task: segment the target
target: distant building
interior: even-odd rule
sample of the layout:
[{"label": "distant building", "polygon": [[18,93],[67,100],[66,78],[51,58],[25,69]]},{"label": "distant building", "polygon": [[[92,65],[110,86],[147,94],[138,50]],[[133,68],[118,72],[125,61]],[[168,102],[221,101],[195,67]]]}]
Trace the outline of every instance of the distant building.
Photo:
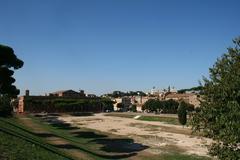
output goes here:
[{"label": "distant building", "polygon": [[[93,94],[88,94],[88,96],[86,96],[83,90],[80,90],[80,92],[78,92],[71,90],[64,90],[51,93],[47,96],[48,95],[42,96],[36,96],[30,95],[30,91],[28,90],[26,90],[25,95],[18,98],[18,104],[16,108],[15,107],[15,111],[19,113],[28,112],[44,112],[42,111],[49,112],[53,112],[52,108],[54,108],[54,104],[50,102],[52,102],[55,100],[63,100],[63,101],[68,99],[75,100],[83,99],[86,100],[96,100],[97,104],[97,106],[93,107],[86,107],[78,111],[86,112],[84,111],[95,112],[99,112],[103,110],[102,105],[99,100],[100,98]],[[31,109],[34,108],[35,108],[35,110]]]},{"label": "distant building", "polygon": [[123,107],[127,109],[131,104],[131,98],[129,97],[122,97],[122,101]]},{"label": "distant building", "polygon": [[122,105],[121,111],[122,110],[123,111],[127,111],[128,110],[130,105],[132,104],[131,101],[132,101],[131,98],[126,96],[127,97],[118,98],[114,98],[113,101],[115,102],[114,106],[114,110],[116,110],[116,111],[120,109],[117,107],[120,102]]},{"label": "distant building", "polygon": [[49,96],[62,97],[85,97],[86,96],[83,90],[80,90],[80,92],[78,92],[71,90],[64,90],[55,92],[49,94]]},{"label": "distant building", "polygon": [[167,94],[165,98],[165,100],[169,100],[171,99],[177,101],[183,100],[184,101],[195,106],[195,107],[199,107],[200,105],[200,103],[198,95],[193,93],[185,93],[181,94],[177,93],[169,93],[171,94]]},{"label": "distant building", "polygon": [[177,91],[175,87],[171,87],[173,88],[170,88],[170,92],[173,93],[177,93]]},{"label": "distant building", "polygon": [[87,94],[86,96],[90,98],[95,98],[98,97],[94,94]]},{"label": "distant building", "polygon": [[151,90],[150,94],[153,95],[159,94],[158,93],[158,92],[156,88],[157,87],[153,87]]}]

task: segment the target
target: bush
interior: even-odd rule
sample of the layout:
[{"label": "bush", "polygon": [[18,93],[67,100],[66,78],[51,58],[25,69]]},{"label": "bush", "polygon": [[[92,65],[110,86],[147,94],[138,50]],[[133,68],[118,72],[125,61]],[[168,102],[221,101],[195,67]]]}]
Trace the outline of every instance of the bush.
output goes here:
[{"label": "bush", "polygon": [[180,124],[185,125],[187,122],[187,110],[188,104],[186,102],[182,101],[181,101],[179,105],[178,112],[178,119]]},{"label": "bush", "polygon": [[103,108],[103,110],[104,112],[109,111],[107,112],[112,111],[114,110],[113,102],[114,103],[111,99],[107,98],[102,98],[101,101]]},{"label": "bush", "polygon": [[135,112],[137,112],[137,106],[135,105],[131,105],[130,107],[130,111]]},{"label": "bush", "polygon": [[162,101],[154,99],[150,99],[143,105],[142,109],[143,111],[156,112],[166,113],[173,114],[177,113],[178,106],[179,104],[178,102],[171,99],[171,100]]},{"label": "bush", "polygon": [[113,103],[111,100],[107,99],[63,99],[59,98],[55,99],[41,99],[43,98],[38,99],[33,97],[31,98],[26,98],[25,110],[31,112],[100,112],[106,110],[112,111],[113,109]]}]

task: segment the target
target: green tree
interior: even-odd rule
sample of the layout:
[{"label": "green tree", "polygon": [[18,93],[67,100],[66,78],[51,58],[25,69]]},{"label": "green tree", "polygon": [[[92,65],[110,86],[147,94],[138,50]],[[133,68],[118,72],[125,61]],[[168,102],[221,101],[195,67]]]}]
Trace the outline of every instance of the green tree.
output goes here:
[{"label": "green tree", "polygon": [[130,106],[130,111],[135,112],[137,112],[137,106],[134,104]]},{"label": "green tree", "polygon": [[11,110],[10,106],[10,102],[11,98],[15,98],[19,93],[19,91],[13,83],[15,82],[15,79],[12,77],[14,73],[13,69],[14,70],[21,68],[23,65],[23,61],[17,58],[12,48],[7,46],[1,45],[0,46],[0,115],[5,115],[10,114]]},{"label": "green tree", "polygon": [[158,106],[159,108],[158,103],[159,105],[158,100],[153,99],[149,99],[149,100],[145,102],[142,108],[143,111],[146,110],[150,112],[158,111],[157,110]]},{"label": "green tree", "polygon": [[178,107],[179,103],[178,102],[171,99],[170,100],[162,101],[161,101],[157,99],[150,99],[146,102],[145,102],[142,108],[143,111],[154,112],[159,113],[157,112],[163,113],[167,113],[176,114],[177,112]]},{"label": "green tree", "polygon": [[210,154],[217,157],[222,160],[235,160],[240,159],[240,37],[233,41],[236,46],[228,48],[228,52],[218,59],[214,66],[209,70],[210,74],[210,79],[204,78],[204,88],[203,92],[204,94],[201,105],[197,112],[193,115],[192,124],[194,131],[202,131],[207,136],[213,139],[214,141],[210,148]]},{"label": "green tree", "polygon": [[186,125],[187,121],[187,110],[188,104],[186,102],[182,101],[181,101],[179,105],[178,112],[178,117],[179,123],[183,125],[183,126]]},{"label": "green tree", "polygon": [[114,101],[110,100],[112,99],[107,98],[103,98],[102,97],[101,102],[103,106],[103,110],[106,111],[113,111],[114,109],[114,105],[113,107]]}]

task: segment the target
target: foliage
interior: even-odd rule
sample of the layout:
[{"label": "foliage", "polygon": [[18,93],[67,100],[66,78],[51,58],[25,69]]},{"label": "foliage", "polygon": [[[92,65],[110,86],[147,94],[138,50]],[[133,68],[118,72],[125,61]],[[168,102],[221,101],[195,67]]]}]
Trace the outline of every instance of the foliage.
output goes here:
[{"label": "foliage", "polygon": [[0,116],[9,116],[11,113],[12,109],[10,104],[10,100],[9,96],[5,95],[0,95]]},{"label": "foliage", "polygon": [[10,96],[10,97],[14,97],[18,95],[19,94],[19,90],[12,84],[16,81],[15,80],[12,76],[14,72],[12,69],[18,69],[22,67],[23,65],[23,61],[17,58],[15,54],[14,53],[13,49],[7,46],[0,45],[0,94],[6,94]]},{"label": "foliage", "polygon": [[198,91],[201,95],[203,88],[203,86],[196,86],[198,87],[194,87],[187,89],[183,89],[176,91],[179,93],[184,93],[188,91],[193,91],[191,92]]},{"label": "foliage", "polygon": [[193,112],[195,109],[194,105],[189,103],[186,103],[186,108],[187,112]]},{"label": "foliage", "polygon": [[127,96],[146,96],[146,94],[142,91],[131,91],[124,93],[126,92],[118,91],[113,91],[113,92],[114,93],[106,94],[106,96],[116,98]]},{"label": "foliage", "polygon": [[135,112],[137,112],[137,106],[133,104],[133,105],[130,106],[130,111]]},{"label": "foliage", "polygon": [[101,101],[103,108],[104,111],[113,111],[114,109],[114,105],[113,107],[114,102],[110,99],[108,98],[102,98]]},{"label": "foliage", "polygon": [[180,124],[185,125],[187,122],[187,110],[188,104],[186,102],[182,101],[181,101],[179,105],[178,112],[178,119]]},{"label": "foliage", "polygon": [[44,112],[42,111],[49,112],[99,112],[108,110],[111,111],[113,110],[113,101],[110,101],[112,100],[106,98],[96,99],[67,99],[63,98],[51,99],[53,98],[46,99],[42,98],[26,97],[25,103],[26,101],[25,109],[26,111],[35,112]]},{"label": "foliage", "polygon": [[210,79],[204,78],[204,96],[201,105],[198,112],[193,116],[192,123],[194,131],[200,131],[204,132],[207,137],[213,138],[215,142],[214,142],[210,148],[210,154],[216,156],[221,160],[240,159],[240,94],[240,37],[233,41],[236,46],[228,48],[228,52],[218,59],[214,66],[209,70],[210,74]]},{"label": "foliage", "polygon": [[12,98],[16,97],[19,93],[20,92],[13,83],[15,82],[15,79],[12,77],[14,73],[13,69],[18,69],[22,67],[23,65],[23,61],[17,58],[12,48],[8,47],[9,46],[0,45],[0,116],[4,116],[12,114],[11,113],[10,98]]},{"label": "foliage", "polygon": [[174,114],[177,113],[177,109],[179,104],[178,103],[178,102],[171,99],[172,100],[161,101],[157,99],[150,99],[143,105],[142,109],[143,111],[146,110],[149,112],[157,112],[166,113],[170,113]]}]

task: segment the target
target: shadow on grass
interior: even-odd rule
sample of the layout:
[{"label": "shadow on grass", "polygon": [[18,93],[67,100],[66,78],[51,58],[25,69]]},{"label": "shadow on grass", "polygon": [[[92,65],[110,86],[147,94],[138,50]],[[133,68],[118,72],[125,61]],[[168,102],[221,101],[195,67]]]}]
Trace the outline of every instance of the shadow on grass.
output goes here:
[{"label": "shadow on grass", "polygon": [[72,116],[94,116],[94,113],[92,112],[75,112],[70,114]]},{"label": "shadow on grass", "polygon": [[53,116],[57,117],[62,115],[58,113],[33,113],[32,115],[35,117],[39,117],[42,118],[40,117]]},{"label": "shadow on grass", "polygon": [[71,144],[60,144],[56,145],[52,145],[55,147],[63,149],[78,149],[80,148],[76,146]]},{"label": "shadow on grass", "polygon": [[146,149],[150,147],[137,143],[135,143],[133,139],[125,138],[121,139],[115,138],[117,139],[107,138],[101,138],[103,139],[98,139],[90,141],[91,142],[92,142],[103,145],[100,149],[106,152],[121,153],[129,153],[138,152]]},{"label": "shadow on grass", "polygon": [[72,130],[79,129],[78,127],[71,126],[71,124],[63,122],[57,122],[55,123],[50,123],[50,125],[58,129],[68,130]]},{"label": "shadow on grass", "polygon": [[47,116],[40,118],[45,122],[46,122],[52,126],[58,129],[68,130],[72,130],[79,129],[79,127],[75,127],[73,126],[69,123],[67,123],[63,121],[58,119],[58,117],[52,116]]},{"label": "shadow on grass", "polygon": [[71,132],[75,137],[82,138],[89,138],[93,139],[104,138],[108,136],[101,134],[96,134],[95,132],[83,131],[74,131],[76,132]]}]

